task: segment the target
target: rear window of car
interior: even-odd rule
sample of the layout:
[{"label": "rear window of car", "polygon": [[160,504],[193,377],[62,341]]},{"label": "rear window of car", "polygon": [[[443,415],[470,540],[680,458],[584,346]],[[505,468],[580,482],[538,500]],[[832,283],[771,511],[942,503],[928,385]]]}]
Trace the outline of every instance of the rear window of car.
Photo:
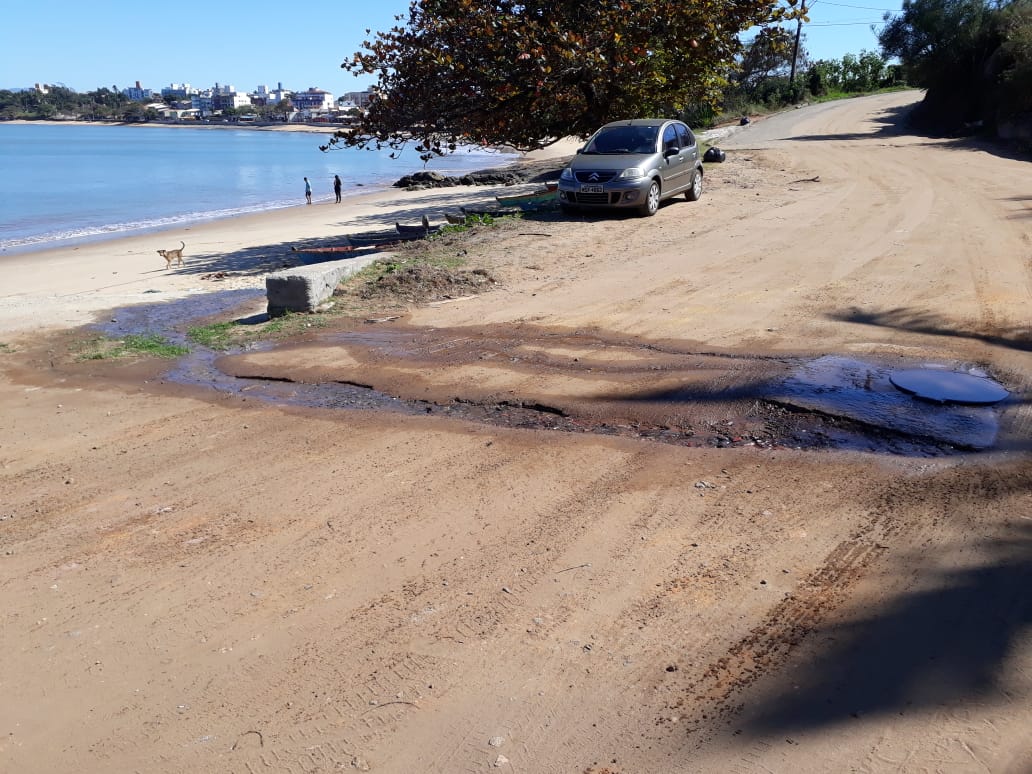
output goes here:
[{"label": "rear window of car", "polygon": [[605,129],[597,134],[585,149],[585,153],[615,154],[620,153],[632,153],[643,154],[655,152],[658,128],[653,126],[618,126]]},{"label": "rear window of car", "polygon": [[695,139],[691,131],[685,125],[677,124],[675,126],[679,140],[680,140],[682,148],[688,148],[695,144]]}]

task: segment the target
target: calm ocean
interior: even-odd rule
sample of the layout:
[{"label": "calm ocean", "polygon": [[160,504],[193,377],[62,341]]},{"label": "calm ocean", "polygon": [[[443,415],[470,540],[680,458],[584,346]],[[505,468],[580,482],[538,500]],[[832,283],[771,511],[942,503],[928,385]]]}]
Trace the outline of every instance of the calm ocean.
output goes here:
[{"label": "calm ocean", "polygon": [[[304,204],[304,176],[312,181],[315,201],[333,200],[332,176],[339,173],[344,183],[344,195],[355,195],[389,187],[399,177],[425,168],[417,153],[408,149],[399,159],[390,159],[387,151],[374,152],[351,149],[321,152],[318,146],[329,138],[324,134],[249,130],[119,126],[0,124],[0,253],[9,254],[170,227],[193,222]],[[433,162],[427,167],[449,175],[511,163],[516,157],[473,148]]]}]

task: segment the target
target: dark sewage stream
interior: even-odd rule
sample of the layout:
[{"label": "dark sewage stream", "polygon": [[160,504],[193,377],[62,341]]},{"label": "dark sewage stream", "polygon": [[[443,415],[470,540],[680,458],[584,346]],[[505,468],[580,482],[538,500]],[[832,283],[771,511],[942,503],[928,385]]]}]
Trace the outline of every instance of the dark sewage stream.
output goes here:
[{"label": "dark sewage stream", "polygon": [[[773,363],[772,377],[734,385],[701,397],[696,390],[666,391],[648,399],[658,404],[650,421],[590,412],[583,414],[514,397],[503,402],[481,403],[459,397],[445,403],[402,399],[364,385],[331,381],[307,383],[279,378],[242,378],[225,373],[215,363],[224,354],[191,344],[191,353],[179,359],[164,377],[174,383],[197,386],[283,405],[329,409],[376,410],[442,416],[506,427],[624,436],[688,446],[848,449],[913,456],[933,456],[991,449],[996,441],[1001,413],[1010,400],[1006,390],[973,367],[958,364],[850,358],[831,355],[817,358],[750,358],[746,356],[722,356],[730,373],[743,361]],[[109,321],[95,326],[111,337],[156,332],[177,343],[187,343],[185,331],[198,320],[218,316],[223,320],[247,304],[254,306],[265,296],[259,291],[225,291],[118,310]],[[372,328],[328,335],[339,346],[374,348],[403,358],[413,332]],[[686,421],[678,418],[702,399],[723,406],[719,416]],[[269,350],[272,344],[256,344],[244,351]],[[637,344],[642,351],[656,348]]]}]

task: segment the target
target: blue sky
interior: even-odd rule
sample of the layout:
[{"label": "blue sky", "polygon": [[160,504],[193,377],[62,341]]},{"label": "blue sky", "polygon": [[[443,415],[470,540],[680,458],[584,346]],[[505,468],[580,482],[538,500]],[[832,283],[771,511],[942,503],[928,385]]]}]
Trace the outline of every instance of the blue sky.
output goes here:
[{"label": "blue sky", "polygon": [[[295,4],[278,0],[175,0],[159,3],[136,0],[5,0],[0,16],[0,88],[28,87],[35,83],[61,83],[80,92],[104,86],[127,87],[138,81],[146,88],[158,89],[174,81],[205,88],[217,82],[250,91],[260,84],[298,90],[314,86],[338,94],[367,87],[371,79],[357,79],[340,69],[340,63],[359,48],[367,28],[380,31],[395,25],[394,15],[407,13],[409,0],[304,0]],[[869,23],[880,22],[883,9],[898,10],[902,0],[815,0],[805,32],[805,45],[813,59],[839,59],[844,54],[879,49]]]}]

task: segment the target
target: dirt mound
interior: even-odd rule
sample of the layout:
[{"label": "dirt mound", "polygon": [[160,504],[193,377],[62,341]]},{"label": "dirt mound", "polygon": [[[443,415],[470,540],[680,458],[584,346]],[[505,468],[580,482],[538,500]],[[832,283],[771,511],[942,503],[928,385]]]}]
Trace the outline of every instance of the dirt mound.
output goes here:
[{"label": "dirt mound", "polygon": [[487,270],[480,268],[469,270],[458,270],[427,264],[418,263],[391,269],[361,286],[357,292],[361,298],[369,300],[393,299],[414,302],[441,300],[480,293],[494,285],[496,281]]}]

